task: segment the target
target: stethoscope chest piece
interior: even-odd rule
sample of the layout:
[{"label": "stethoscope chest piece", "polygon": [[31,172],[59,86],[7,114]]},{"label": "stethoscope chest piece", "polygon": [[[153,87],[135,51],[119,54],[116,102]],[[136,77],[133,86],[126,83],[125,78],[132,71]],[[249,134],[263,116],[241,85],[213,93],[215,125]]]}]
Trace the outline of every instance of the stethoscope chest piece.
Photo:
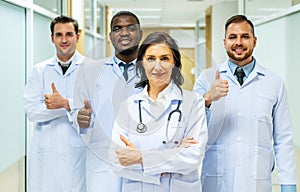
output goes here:
[{"label": "stethoscope chest piece", "polygon": [[[172,114],[175,113],[179,113],[178,122],[182,121],[181,120],[181,117],[182,113],[180,109],[179,108],[181,104],[181,102],[182,101],[178,100],[178,104],[176,109],[171,111],[169,114],[167,121],[166,134],[166,140],[162,142],[165,144],[166,144],[171,140],[168,137],[168,133],[169,123],[171,119]],[[137,126],[136,129],[137,133],[145,133],[147,130],[147,126],[142,122],[141,105],[141,100],[139,100],[139,121],[140,121]],[[180,142],[176,141],[173,143],[177,144]]]},{"label": "stethoscope chest piece", "polygon": [[147,129],[147,127],[144,123],[140,122],[137,126],[136,131],[139,133],[145,133]]}]

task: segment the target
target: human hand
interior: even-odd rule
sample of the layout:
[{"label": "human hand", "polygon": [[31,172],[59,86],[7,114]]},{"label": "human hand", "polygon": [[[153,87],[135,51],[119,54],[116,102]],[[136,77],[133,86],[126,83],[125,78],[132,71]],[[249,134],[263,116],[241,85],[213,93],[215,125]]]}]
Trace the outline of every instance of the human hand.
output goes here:
[{"label": "human hand", "polygon": [[186,148],[194,144],[198,144],[198,141],[194,140],[192,137],[188,137],[183,139],[182,138],[181,144],[177,147],[182,147]]},{"label": "human hand", "polygon": [[220,79],[220,73],[217,69],[216,73],[215,80],[211,85],[211,87],[207,93],[203,96],[205,100],[205,106],[208,107],[210,106],[213,101],[217,101],[218,100],[222,97],[223,97],[227,96],[229,89],[228,81]]},{"label": "human hand", "polygon": [[125,137],[121,134],[120,133],[120,138],[122,141],[126,146],[127,147],[134,149],[137,149],[133,143],[126,139],[126,137]]},{"label": "human hand", "polygon": [[87,99],[85,99],[84,102],[84,107],[82,107],[79,111],[77,116],[77,120],[79,127],[84,128],[88,128],[90,125],[92,109]]},{"label": "human hand", "polygon": [[53,109],[64,108],[68,110],[68,111],[72,110],[70,108],[68,99],[64,98],[57,90],[54,83],[52,82],[51,86],[52,88],[52,94],[45,94],[44,97],[44,101],[47,108],[48,109]]},{"label": "human hand", "polygon": [[135,164],[142,164],[142,158],[141,151],[138,150],[133,143],[128,140],[122,135],[120,135],[120,139],[121,139],[124,144],[125,142],[126,147],[116,150],[117,156],[121,165],[123,166],[127,166]]}]

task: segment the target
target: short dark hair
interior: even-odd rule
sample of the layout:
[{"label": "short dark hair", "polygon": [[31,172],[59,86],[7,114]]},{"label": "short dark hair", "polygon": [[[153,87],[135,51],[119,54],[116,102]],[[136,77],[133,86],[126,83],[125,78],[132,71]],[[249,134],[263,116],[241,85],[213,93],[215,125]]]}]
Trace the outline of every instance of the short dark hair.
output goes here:
[{"label": "short dark hair", "polygon": [[229,25],[233,23],[239,23],[246,22],[250,25],[252,30],[253,36],[255,36],[254,30],[254,26],[252,22],[244,15],[235,15],[231,17],[226,21],[225,28],[225,36]]},{"label": "short dark hair", "polygon": [[176,85],[180,88],[184,81],[183,75],[181,73],[182,64],[181,61],[181,54],[180,54],[178,46],[175,40],[165,32],[155,32],[150,34],[145,38],[140,47],[138,53],[136,65],[136,74],[141,78],[140,82],[137,83],[135,87],[138,88],[144,87],[149,84],[149,82],[147,78],[145,70],[142,64],[143,58],[146,51],[149,46],[163,43],[167,45],[172,51],[173,56],[175,61],[175,66],[174,66],[172,71],[171,78]]},{"label": "short dark hair", "polygon": [[118,12],[112,17],[110,25],[111,31],[112,29],[112,27],[114,19],[121,16],[131,16],[135,18],[137,22],[138,25],[140,25],[140,22],[137,16],[133,13],[129,11],[120,11]]},{"label": "short dark hair", "polygon": [[79,26],[77,20],[74,19],[68,16],[61,15],[53,19],[50,25],[51,35],[53,35],[54,31],[54,26],[59,23],[64,23],[62,24],[68,23],[72,23],[74,27],[74,28],[77,35],[78,33]]}]

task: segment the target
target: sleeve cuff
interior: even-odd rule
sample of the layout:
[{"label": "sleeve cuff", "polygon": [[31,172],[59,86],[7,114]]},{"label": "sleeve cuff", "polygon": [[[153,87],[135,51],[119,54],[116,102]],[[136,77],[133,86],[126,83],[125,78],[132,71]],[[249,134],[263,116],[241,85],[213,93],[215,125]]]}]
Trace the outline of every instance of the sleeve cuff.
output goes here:
[{"label": "sleeve cuff", "polygon": [[296,192],[296,185],[281,185],[281,192]]}]

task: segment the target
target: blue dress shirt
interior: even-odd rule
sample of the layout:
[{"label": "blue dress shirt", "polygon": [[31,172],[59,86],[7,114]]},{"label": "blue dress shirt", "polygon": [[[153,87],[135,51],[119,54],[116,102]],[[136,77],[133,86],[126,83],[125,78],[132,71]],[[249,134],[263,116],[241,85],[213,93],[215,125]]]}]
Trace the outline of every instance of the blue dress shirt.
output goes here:
[{"label": "blue dress shirt", "polygon": [[[253,60],[248,64],[242,67],[242,69],[243,69],[245,73],[245,77],[243,79],[244,83],[245,81],[249,75],[253,70],[255,66],[255,62],[256,62],[255,58],[253,56]],[[238,65],[228,60],[228,64],[231,72],[232,72],[233,75],[234,73],[234,72],[238,66]],[[237,77],[235,74],[234,76],[237,78]]]}]

